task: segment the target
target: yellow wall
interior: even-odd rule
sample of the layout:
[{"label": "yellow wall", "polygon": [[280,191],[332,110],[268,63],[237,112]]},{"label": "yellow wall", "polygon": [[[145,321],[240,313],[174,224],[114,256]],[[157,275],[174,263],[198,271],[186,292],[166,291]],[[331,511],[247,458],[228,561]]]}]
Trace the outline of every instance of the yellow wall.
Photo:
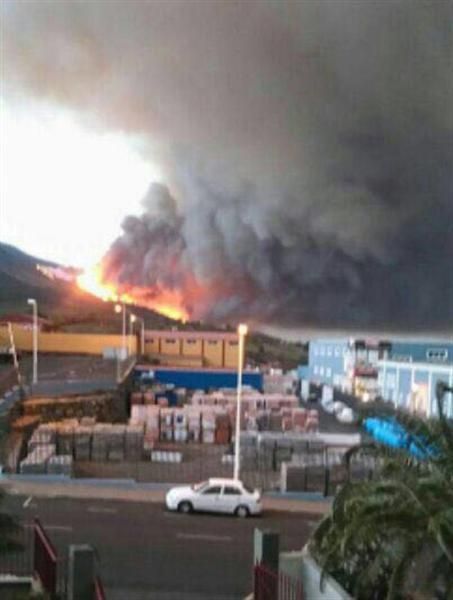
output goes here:
[{"label": "yellow wall", "polygon": [[236,368],[238,363],[238,342],[227,340],[229,341],[225,341],[225,347],[224,366],[227,368]]},{"label": "yellow wall", "polygon": [[206,365],[212,367],[223,367],[223,356],[224,352],[223,347],[224,343],[223,340],[219,340],[205,339],[203,344],[204,346],[204,357]]},{"label": "yellow wall", "polygon": [[169,336],[161,338],[160,349],[161,354],[172,355],[177,355],[181,354],[181,340],[173,338],[169,334]]},{"label": "yellow wall", "polygon": [[[48,333],[38,332],[38,351],[43,352],[85,354],[89,354],[102,355],[105,348],[122,348],[122,335],[94,334],[60,333]],[[14,340],[17,350],[24,351],[32,351],[33,346],[31,330],[26,330],[17,326],[13,326]],[[134,354],[137,350],[137,338],[134,336],[126,336],[126,347],[131,349]],[[7,343],[9,346],[9,337],[7,327],[0,327],[0,345]]]},{"label": "yellow wall", "polygon": [[145,354],[159,353],[160,349],[159,342],[159,338],[155,337],[153,338],[147,339],[145,342]]},{"label": "yellow wall", "polygon": [[203,352],[202,348],[203,344],[201,339],[193,338],[184,338],[182,341],[182,354],[185,356],[197,356],[201,357]]}]

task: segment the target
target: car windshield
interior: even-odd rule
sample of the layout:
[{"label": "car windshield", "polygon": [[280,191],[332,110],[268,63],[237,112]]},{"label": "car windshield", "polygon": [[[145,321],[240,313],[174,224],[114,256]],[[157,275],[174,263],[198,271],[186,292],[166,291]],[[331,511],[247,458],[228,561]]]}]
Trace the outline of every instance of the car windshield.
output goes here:
[{"label": "car windshield", "polygon": [[197,492],[201,491],[208,483],[208,481],[205,481],[198,483],[191,486],[194,491]]},{"label": "car windshield", "polygon": [[246,492],[250,494],[254,494],[254,490],[247,486],[243,484],[243,488]]}]

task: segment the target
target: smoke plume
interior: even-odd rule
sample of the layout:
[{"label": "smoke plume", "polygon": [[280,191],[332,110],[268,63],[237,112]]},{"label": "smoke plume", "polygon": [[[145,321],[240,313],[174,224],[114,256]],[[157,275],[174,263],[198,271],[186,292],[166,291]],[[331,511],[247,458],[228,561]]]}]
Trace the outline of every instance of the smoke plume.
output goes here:
[{"label": "smoke plume", "polygon": [[40,99],[73,109],[93,126],[137,135],[144,153],[162,165],[167,181],[150,185],[142,215],[125,218],[122,232],[102,262],[108,279],[125,284],[179,291],[193,317],[225,321],[244,317],[281,325],[451,330],[453,319],[453,4],[448,0],[398,0],[358,2],[354,0],[235,2],[105,2],[93,0],[76,2],[2,3],[4,94],[29,101]]}]

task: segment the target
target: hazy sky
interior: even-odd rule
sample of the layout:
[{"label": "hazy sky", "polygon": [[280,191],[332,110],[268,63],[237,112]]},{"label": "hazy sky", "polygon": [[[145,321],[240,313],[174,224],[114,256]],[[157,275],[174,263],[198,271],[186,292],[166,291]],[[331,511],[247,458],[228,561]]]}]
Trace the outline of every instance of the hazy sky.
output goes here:
[{"label": "hazy sky", "polygon": [[453,328],[453,201],[453,3],[449,0],[209,1],[2,1],[1,6],[1,238],[46,257],[82,265],[94,260],[113,243],[104,261],[110,277],[119,283],[182,291],[193,316],[220,320],[246,317],[279,324],[414,330]]}]

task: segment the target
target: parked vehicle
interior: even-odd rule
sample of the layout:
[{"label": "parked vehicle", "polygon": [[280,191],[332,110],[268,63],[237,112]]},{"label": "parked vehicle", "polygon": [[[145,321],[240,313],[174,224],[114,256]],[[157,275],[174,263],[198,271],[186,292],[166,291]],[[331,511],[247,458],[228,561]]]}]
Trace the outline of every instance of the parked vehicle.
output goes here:
[{"label": "parked vehicle", "polygon": [[252,515],[260,514],[262,509],[260,492],[257,490],[253,491],[249,489],[239,480],[221,478],[215,478],[193,485],[175,487],[169,490],[166,496],[166,505],[168,509],[186,513],[194,511],[200,511],[233,514],[243,518]]}]

